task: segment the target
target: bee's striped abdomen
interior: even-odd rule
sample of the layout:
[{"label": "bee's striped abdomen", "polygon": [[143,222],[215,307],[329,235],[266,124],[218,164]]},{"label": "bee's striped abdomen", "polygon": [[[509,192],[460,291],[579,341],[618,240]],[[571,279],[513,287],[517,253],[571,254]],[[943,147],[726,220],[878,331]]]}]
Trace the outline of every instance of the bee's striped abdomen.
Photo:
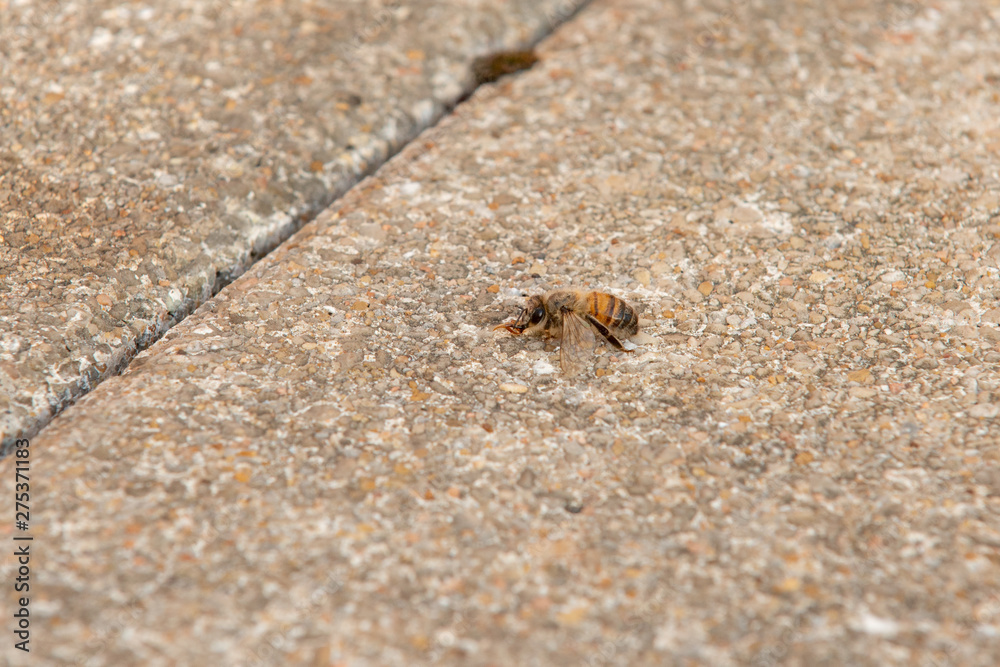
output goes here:
[{"label": "bee's striped abdomen", "polygon": [[611,298],[614,302],[613,326],[619,329],[627,335],[632,336],[638,332],[638,318],[633,308],[623,300],[612,296]]},{"label": "bee's striped abdomen", "polygon": [[628,336],[634,336],[638,331],[638,318],[633,308],[623,300],[612,295],[599,292],[591,292],[588,296],[588,309],[590,313],[609,329],[619,331]]}]

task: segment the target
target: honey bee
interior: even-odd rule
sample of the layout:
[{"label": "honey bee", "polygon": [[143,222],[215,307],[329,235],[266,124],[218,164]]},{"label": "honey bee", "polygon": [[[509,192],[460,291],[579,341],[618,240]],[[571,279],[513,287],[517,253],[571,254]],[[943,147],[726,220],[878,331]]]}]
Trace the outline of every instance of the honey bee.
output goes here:
[{"label": "honey bee", "polygon": [[618,297],[603,292],[576,290],[556,290],[529,298],[517,318],[512,322],[499,325],[493,330],[504,329],[515,335],[527,334],[539,334],[560,339],[560,364],[564,373],[575,374],[582,370],[585,361],[596,344],[595,330],[617,349],[626,350],[621,340],[637,335],[639,319],[633,307]]}]

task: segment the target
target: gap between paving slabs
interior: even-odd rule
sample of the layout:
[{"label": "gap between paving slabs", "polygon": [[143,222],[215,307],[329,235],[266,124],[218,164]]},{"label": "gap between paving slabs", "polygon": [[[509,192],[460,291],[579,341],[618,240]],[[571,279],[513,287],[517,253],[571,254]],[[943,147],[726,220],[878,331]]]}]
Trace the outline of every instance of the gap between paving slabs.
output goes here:
[{"label": "gap between paving slabs", "polygon": [[[15,415],[12,428],[5,434],[0,430],[0,460],[8,455],[16,439],[33,437],[55,417],[110,376],[118,375],[126,369],[136,355],[157,341],[168,331],[251,267],[274,250],[362,179],[378,169],[424,131],[434,126],[480,87],[489,83],[490,68],[477,59],[467,64],[469,73],[460,93],[448,104],[433,103],[431,111],[422,115],[404,113],[400,110],[389,111],[388,116],[397,118],[397,135],[381,138],[386,147],[383,154],[370,155],[371,147],[349,148],[358,158],[359,166],[351,173],[341,175],[340,181],[314,199],[297,208],[285,211],[279,224],[272,223],[270,230],[253,230],[252,238],[241,239],[246,242],[234,262],[214,267],[214,278],[207,276],[199,292],[189,291],[187,295],[180,294],[173,301],[174,308],[158,313],[153,325],[142,330],[130,329],[132,337],[107,356],[103,372],[94,363],[68,386],[52,387],[59,384],[49,372],[45,381],[44,396],[48,409],[18,423]],[[580,12],[590,1],[560,0],[544,12],[544,18],[525,42],[513,48],[530,49],[560,25]],[[500,67],[493,75],[512,73]],[[358,34],[368,29],[362,26]]]}]

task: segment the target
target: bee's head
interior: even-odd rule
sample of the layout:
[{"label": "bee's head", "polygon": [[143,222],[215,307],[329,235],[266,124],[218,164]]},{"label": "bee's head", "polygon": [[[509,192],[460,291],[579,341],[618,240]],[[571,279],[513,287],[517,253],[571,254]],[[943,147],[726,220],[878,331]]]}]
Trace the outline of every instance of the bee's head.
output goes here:
[{"label": "bee's head", "polygon": [[546,312],[544,304],[541,297],[537,296],[530,297],[525,306],[512,326],[518,333],[522,333],[526,330],[537,326],[544,322],[546,318]]}]

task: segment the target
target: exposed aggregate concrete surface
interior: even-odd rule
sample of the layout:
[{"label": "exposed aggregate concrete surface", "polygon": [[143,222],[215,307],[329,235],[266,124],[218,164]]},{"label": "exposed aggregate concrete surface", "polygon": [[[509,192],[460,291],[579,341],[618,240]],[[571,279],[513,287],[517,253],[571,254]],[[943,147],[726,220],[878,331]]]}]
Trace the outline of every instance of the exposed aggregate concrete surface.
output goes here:
[{"label": "exposed aggregate concrete surface", "polygon": [[145,4],[101,1],[82,3],[0,1],[0,295],[0,446],[37,430],[70,401],[89,390],[297,228],[435,120],[473,86],[471,66],[475,57],[492,50],[525,47],[575,11],[576,0],[407,2],[186,0]]},{"label": "exposed aggregate concrete surface", "polygon": [[[1000,60],[996,3],[872,4],[735,3],[715,11],[669,1],[623,0],[594,3],[542,45],[535,69],[482,90],[310,224],[51,424],[32,444],[38,567],[45,573],[33,612],[44,660],[92,664],[537,665],[994,665],[1000,652],[1000,449],[997,434],[1000,397],[1000,189]],[[601,347],[580,379],[561,376],[555,346],[492,329],[516,314],[520,295],[564,286],[607,290],[637,305],[648,337],[629,355]],[[13,475],[4,474],[0,492],[10,498]]]}]

